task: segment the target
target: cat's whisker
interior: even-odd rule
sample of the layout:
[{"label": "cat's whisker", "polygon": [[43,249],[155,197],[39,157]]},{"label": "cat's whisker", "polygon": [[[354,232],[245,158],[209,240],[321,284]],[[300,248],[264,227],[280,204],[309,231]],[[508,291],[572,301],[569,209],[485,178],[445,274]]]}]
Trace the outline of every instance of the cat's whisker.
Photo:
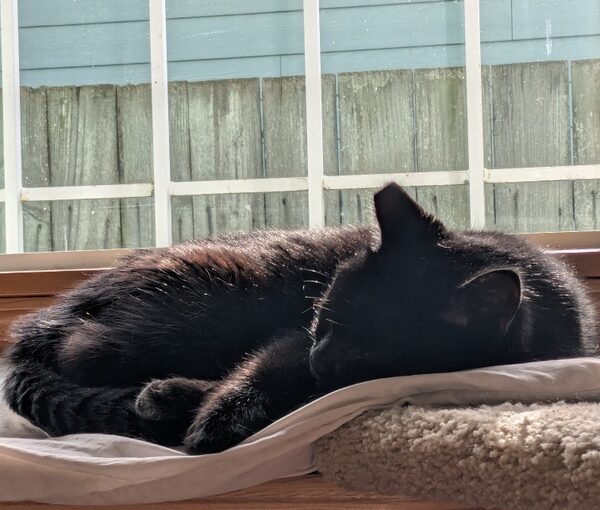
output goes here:
[{"label": "cat's whisker", "polygon": [[317,284],[323,286],[327,286],[328,284],[328,283],[317,280],[304,280],[305,285],[306,283]]},{"label": "cat's whisker", "polygon": [[307,272],[311,272],[315,274],[317,274],[324,277],[328,279],[330,278],[330,275],[327,274],[321,271],[319,271],[313,268],[301,268],[301,271]]}]

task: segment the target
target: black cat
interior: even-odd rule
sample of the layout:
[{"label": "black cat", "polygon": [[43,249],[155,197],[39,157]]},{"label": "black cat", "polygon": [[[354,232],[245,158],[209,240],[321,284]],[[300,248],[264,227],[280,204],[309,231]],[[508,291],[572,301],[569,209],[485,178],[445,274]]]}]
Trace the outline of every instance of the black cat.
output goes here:
[{"label": "black cat", "polygon": [[465,369],[489,365],[597,354],[595,315],[581,284],[562,263],[516,237],[491,232],[452,232],[426,213],[397,185],[390,184],[374,196],[379,228],[331,228],[318,231],[263,231],[209,239],[164,249],[141,250],[122,260],[118,267],[88,281],[62,297],[58,304],[23,319],[11,332],[16,343],[7,356],[12,369],[4,388],[10,407],[53,435],[80,432],[101,432],[137,436],[165,444],[184,443],[190,453],[216,452],[230,447],[300,405],[337,388],[374,378]]}]

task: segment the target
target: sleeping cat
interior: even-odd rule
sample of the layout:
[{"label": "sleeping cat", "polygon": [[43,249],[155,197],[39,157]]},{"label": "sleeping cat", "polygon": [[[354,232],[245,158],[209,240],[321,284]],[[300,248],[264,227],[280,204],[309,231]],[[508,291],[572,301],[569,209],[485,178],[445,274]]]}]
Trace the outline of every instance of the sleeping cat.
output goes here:
[{"label": "sleeping cat", "polygon": [[184,444],[189,453],[217,452],[234,445],[300,405],[337,388],[374,378],[465,369],[490,365],[597,354],[594,314],[581,284],[562,263],[516,237],[491,232],[454,232],[426,213],[397,185],[391,183],[374,196],[378,227],[329,228],[318,231],[267,231],[217,237],[167,248],[135,251],[115,268],[89,280],[65,295],[54,305],[22,319],[11,332],[16,343],[7,354],[11,372],[5,384],[5,397],[12,408],[52,435],[83,432],[102,432],[140,437],[164,444]]}]

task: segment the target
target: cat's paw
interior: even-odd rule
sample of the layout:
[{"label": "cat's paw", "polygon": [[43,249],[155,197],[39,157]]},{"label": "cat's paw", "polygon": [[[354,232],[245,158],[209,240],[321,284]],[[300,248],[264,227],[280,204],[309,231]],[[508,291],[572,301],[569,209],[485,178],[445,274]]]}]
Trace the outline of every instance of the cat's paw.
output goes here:
[{"label": "cat's paw", "polygon": [[197,418],[188,429],[184,441],[185,451],[189,454],[197,455],[215,453],[221,452],[238,444],[247,436],[240,432],[234,421],[230,419],[227,415],[222,413],[217,410],[205,416]]},{"label": "cat's paw", "polygon": [[201,408],[188,430],[184,442],[186,452],[192,454],[204,454],[221,452],[238,444],[255,432],[266,426],[271,422],[265,410],[268,405],[268,400],[265,395],[247,388],[241,391],[229,391],[218,395]]},{"label": "cat's paw", "polygon": [[206,395],[214,386],[214,382],[179,378],[172,378],[163,380],[155,380],[147,384],[138,395],[135,402],[135,411],[142,419],[153,421],[164,421],[187,417],[196,411],[204,399]]}]

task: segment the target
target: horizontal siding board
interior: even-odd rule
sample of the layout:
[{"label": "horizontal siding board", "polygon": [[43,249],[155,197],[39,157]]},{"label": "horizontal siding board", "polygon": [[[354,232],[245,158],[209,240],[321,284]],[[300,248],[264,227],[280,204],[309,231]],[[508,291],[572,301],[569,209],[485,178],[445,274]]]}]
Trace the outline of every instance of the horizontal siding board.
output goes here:
[{"label": "horizontal siding board", "polygon": [[349,9],[325,10],[321,16],[321,47],[324,52],[363,49],[418,46],[459,43],[464,41],[461,25],[462,21],[462,5],[452,2],[430,3],[353,8]]},{"label": "horizontal siding board", "polygon": [[480,0],[480,21],[481,41],[485,42],[492,41],[498,41],[507,40],[512,38],[512,31],[511,0]]},{"label": "horizontal siding board", "polygon": [[149,16],[148,11],[148,0],[25,0],[19,0],[19,23],[21,27],[53,26],[132,21],[147,20]]},{"label": "horizontal siding board", "polygon": [[[146,0],[119,1],[115,0],[23,0],[20,4],[22,25],[21,42],[22,82],[25,86],[147,83],[150,77],[147,8]],[[169,39],[170,79],[196,81],[259,77],[300,76],[304,71],[302,14],[300,0],[263,0],[255,2],[175,0],[169,2]],[[365,0],[323,0],[321,9],[322,29],[323,72],[330,73],[464,66],[463,1]],[[516,40],[512,40],[511,0],[482,0],[482,50],[484,63],[492,65],[538,61],[600,58],[600,23],[594,7],[587,10],[593,20],[581,25],[568,19],[557,18],[561,27],[570,25],[561,32],[552,29],[552,46],[547,45],[545,19],[542,32],[521,33],[515,27]],[[550,18],[568,9],[557,1],[542,3],[524,0],[515,3],[515,9],[535,21],[546,9]],[[573,11],[580,18],[587,8],[579,7]],[[579,0],[588,6],[592,0]]]},{"label": "horizontal siding board", "polygon": [[[348,72],[383,71],[387,70],[450,67],[459,67],[465,65],[464,44],[419,47],[411,48],[398,48],[379,50],[368,50],[322,53],[322,73],[327,74],[336,74]],[[303,55],[281,57],[281,74],[286,75],[303,73]]]},{"label": "horizontal siding board", "polygon": [[[464,44],[455,45],[323,53],[322,58],[322,71],[328,74],[399,69],[420,69],[464,66]],[[200,81],[260,77],[296,76],[304,74],[304,55],[293,55],[228,59],[217,59],[182,62],[170,62],[169,67],[169,80],[174,81]],[[485,65],[495,65],[544,61],[593,59],[600,57],[600,36],[558,39],[554,41],[551,55],[546,55],[545,40],[536,40],[493,43],[484,43],[482,47],[482,60]],[[21,81],[24,86],[34,87],[43,85],[54,86],[105,84],[137,84],[150,82],[150,64],[128,64],[123,65],[70,68],[61,68],[21,71]]]},{"label": "horizontal siding board", "polygon": [[547,46],[547,39],[538,39],[482,43],[482,64],[487,65],[496,65],[542,61],[577,60],[600,58],[600,35],[586,36],[553,39],[551,47]]},{"label": "horizontal siding board", "polygon": [[168,54],[169,61],[194,60],[262,56],[299,53],[303,53],[303,24],[301,12],[281,12],[256,15],[245,15],[211,18],[192,18],[171,20],[167,22]]},{"label": "horizontal siding board", "polygon": [[[25,27],[70,25],[148,20],[148,0],[51,0],[20,0],[19,5],[20,26]],[[196,17],[206,17],[293,11],[302,11],[302,0],[255,0],[251,2],[240,2],[236,0],[171,0],[166,3],[168,19]],[[428,3],[443,3],[448,0],[321,0],[321,10],[357,7],[370,7],[374,5],[394,5]],[[498,2],[500,0],[483,0],[483,4]]]},{"label": "horizontal siding board", "polygon": [[[280,77],[282,73],[282,58],[278,56],[270,56],[266,57],[259,57],[232,59],[219,59],[183,62],[170,62],[168,67],[169,81],[202,81],[264,77]],[[299,63],[286,75],[295,75],[304,74],[303,56],[299,56]]]},{"label": "horizontal siding board", "polygon": [[[325,10],[322,14],[322,51],[328,52],[459,44],[464,40],[462,25],[462,5],[454,2],[436,2],[431,3],[387,5]],[[302,13],[297,11],[216,17],[179,18],[168,21],[168,55],[170,62],[298,54],[303,54],[303,36]],[[67,67],[97,66],[147,63],[149,59],[149,28],[147,20],[129,22],[63,26],[50,26],[23,28],[21,32],[21,68],[26,69],[43,69]],[[500,29],[510,35],[510,26],[501,19],[494,24],[495,37]]]},{"label": "horizontal siding board", "polygon": [[515,39],[544,38],[552,38],[579,35],[590,35],[600,33],[600,3],[596,0],[577,0],[573,1],[557,0],[521,0],[513,3],[513,30]]},{"label": "horizontal siding board", "polygon": [[49,69],[21,70],[20,76],[21,80],[21,85],[30,87],[49,86],[69,86],[107,84],[124,85],[150,83],[150,64],[128,64],[126,65],[113,65],[107,66],[56,68]]},{"label": "horizontal siding board", "polygon": [[[24,27],[86,24],[148,20],[148,0],[20,0],[19,5],[20,25]],[[302,10],[302,0],[254,0],[250,2],[240,2],[236,0],[166,0],[167,18],[196,17],[247,14],[269,12]],[[392,1],[388,3],[395,3],[399,0]],[[358,2],[364,4],[365,0]]]},{"label": "horizontal siding board", "polygon": [[45,69],[50,68],[107,65],[149,62],[149,23],[145,21],[106,24],[24,28],[20,32],[20,64],[22,69]]}]

